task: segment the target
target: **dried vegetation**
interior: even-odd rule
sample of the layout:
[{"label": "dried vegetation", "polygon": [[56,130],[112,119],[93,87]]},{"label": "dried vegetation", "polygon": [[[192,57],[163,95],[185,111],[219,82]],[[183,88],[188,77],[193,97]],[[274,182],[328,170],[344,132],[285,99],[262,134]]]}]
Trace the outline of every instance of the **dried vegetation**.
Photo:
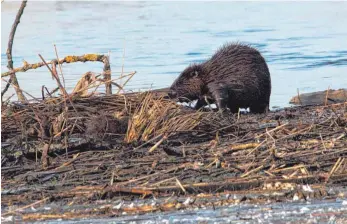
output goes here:
[{"label": "dried vegetation", "polygon": [[[344,186],[347,182],[347,124],[347,104],[337,104],[326,106],[288,108],[265,115],[242,114],[238,115],[213,111],[195,111],[164,98],[162,92],[148,92],[117,95],[80,97],[69,101],[60,98],[47,98],[39,102],[19,104],[13,103],[4,106],[2,112],[2,206],[9,206],[9,210],[28,218],[34,215],[44,219],[57,216],[62,217],[61,212],[21,213],[13,208],[31,205],[31,203],[90,204],[100,200],[133,200],[137,198],[163,198],[173,196],[195,197],[200,194],[214,194],[224,192],[281,191],[298,192],[298,187],[306,183],[320,188],[320,196],[327,194],[323,189],[327,186]],[[143,212],[172,209],[186,208],[162,201],[161,206],[134,207],[132,212]],[[90,216],[120,214],[129,208],[122,209],[94,210],[89,212]],[[77,217],[85,212],[70,214],[67,209],[64,214],[68,217]]]}]

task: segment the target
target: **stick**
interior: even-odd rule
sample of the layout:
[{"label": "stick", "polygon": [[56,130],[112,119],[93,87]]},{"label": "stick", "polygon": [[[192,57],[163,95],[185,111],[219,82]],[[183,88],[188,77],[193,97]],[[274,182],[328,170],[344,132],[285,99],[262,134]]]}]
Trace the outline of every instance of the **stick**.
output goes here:
[{"label": "stick", "polygon": [[297,94],[300,106],[301,104],[302,106],[301,98],[300,100],[299,88],[297,88]]},{"label": "stick", "polygon": [[12,79],[10,78],[7,83],[4,89],[3,90],[2,92],[1,90],[1,101],[4,101],[2,99],[4,94],[6,93],[10,85],[11,82],[12,84]]},{"label": "stick", "polygon": [[168,173],[173,171],[176,170],[184,168],[188,166],[189,164],[190,163],[185,163],[183,164],[182,164],[178,166],[174,166],[165,170],[161,171],[151,174],[134,179],[123,182],[118,183],[118,185],[123,185],[135,182],[141,180],[145,179],[162,174]]},{"label": "stick", "polygon": [[[88,90],[95,87],[97,88],[101,85],[107,83],[111,83],[115,81],[116,80],[122,79],[120,78],[116,78],[116,79],[105,81],[101,81],[98,79],[95,80],[90,83],[89,84],[89,85],[85,87],[80,89],[76,92],[71,93],[70,96],[72,96],[76,95],[81,92],[87,90]],[[123,77],[131,76],[132,78],[133,74],[133,73],[131,73],[126,75]],[[99,82],[101,83],[97,84],[95,83],[99,81]]]},{"label": "stick", "polygon": [[[51,73],[54,78],[55,78],[59,88],[60,88],[61,91],[64,97],[65,99],[67,95],[68,97],[68,94],[65,89],[62,85],[59,78],[58,74],[51,69],[46,62],[43,57],[39,54],[38,55],[46,66]],[[55,64],[56,63],[52,64],[55,65]],[[54,69],[54,66],[53,67]]]},{"label": "stick", "polygon": [[[62,70],[62,66],[59,62],[59,59],[57,49],[55,43],[54,45],[55,52],[56,54],[57,62],[59,66],[60,72],[63,82],[63,87],[65,91],[66,89],[66,88],[64,76]],[[64,94],[63,93],[64,98],[65,114],[66,124],[64,124],[68,127],[69,127],[68,118],[67,120],[68,116],[68,109],[66,101],[66,97],[70,97],[68,96]],[[66,148],[66,157],[68,156],[67,149],[67,145]],[[67,135],[65,135],[65,140],[67,137]],[[55,63],[52,64],[55,65]],[[62,130],[61,134],[63,132]],[[59,78],[58,74],[57,75]],[[58,87],[59,89],[59,86]]]},{"label": "stick", "polygon": [[10,99],[16,94],[13,94],[7,98],[4,102],[6,103],[10,101]]},{"label": "stick", "polygon": [[106,82],[105,81],[106,95],[111,95],[112,93],[111,75],[111,71],[110,67],[109,58],[108,56],[104,56],[103,60],[104,66],[103,70],[104,74],[104,78]]},{"label": "stick", "polygon": [[[12,27],[9,37],[7,52],[6,52],[8,60],[8,64],[7,66],[10,71],[14,71],[13,70],[12,50],[14,38],[17,27],[20,22],[20,19],[23,13],[26,6],[27,0],[23,0],[21,5],[19,9]],[[14,72],[13,72],[9,81],[9,83],[12,83],[15,88],[16,93],[18,98],[22,103],[26,100],[19,86],[19,84],[16,76]],[[9,84],[8,84],[2,92],[1,99],[9,87]]]},{"label": "stick", "polygon": [[48,154],[50,146],[50,143],[45,143],[44,147],[42,151],[42,153],[41,160],[43,169],[47,169],[49,165],[49,159]]},{"label": "stick", "polygon": [[[33,96],[27,92],[21,89],[20,90],[28,95],[34,99],[39,102],[40,100],[37,98]],[[15,88],[16,88],[13,83],[11,83],[8,81],[2,78],[0,79],[5,82],[10,85],[11,85]]]},{"label": "stick", "polygon": [[186,190],[179,180],[176,178],[175,177],[176,181],[176,182],[180,188],[181,188],[184,193],[186,193]]},{"label": "stick", "polygon": [[62,66],[60,62],[59,63],[59,59],[57,51],[56,45],[54,44],[55,51],[58,65],[59,65],[60,73],[63,81],[63,85],[65,89],[66,88],[64,76],[62,70]]},{"label": "stick", "polygon": [[115,186],[111,185],[113,186],[109,186],[102,191],[105,192],[113,192],[126,193],[139,194],[152,195],[153,193],[153,192],[148,190],[136,187],[137,188],[131,188],[125,187]]},{"label": "stick", "polygon": [[[64,87],[62,85],[59,78],[58,74],[52,71],[52,70],[48,65],[44,59],[40,54],[38,54],[41,59],[51,73],[54,78],[56,79],[58,86],[63,94],[65,107],[65,110],[67,113],[68,109],[66,102],[66,99],[68,99],[71,105],[76,113],[79,114],[73,103],[71,98]],[[66,157],[67,155],[67,147],[66,149]],[[51,62],[54,63],[56,62]]]},{"label": "stick", "polygon": [[167,137],[165,134],[161,140],[159,140],[153,147],[152,146],[148,152],[153,152],[163,141],[167,139]]},{"label": "stick", "polygon": [[20,208],[18,208],[14,210],[8,212],[4,214],[1,215],[5,216],[21,210],[28,208],[33,206],[44,202],[48,200],[50,197],[47,197],[43,199],[35,202],[31,204],[24,206]]},{"label": "stick", "polygon": [[325,151],[327,150],[323,139],[321,134],[320,132],[320,137],[322,144],[324,148],[324,152]]},{"label": "stick", "polygon": [[[125,51],[125,43],[126,43],[124,38],[124,45],[122,59],[122,64],[121,75],[120,75],[122,78],[124,70],[124,65]],[[120,81],[120,85],[122,85],[121,80]],[[120,89],[119,91],[121,91]]]},{"label": "stick", "polygon": [[326,92],[325,103],[325,107],[327,104],[328,100],[328,96],[330,88],[330,86],[328,86],[328,88]]},{"label": "stick", "polygon": [[60,166],[54,169],[56,170],[60,170],[62,168],[67,166],[71,164],[78,159],[82,158],[80,156],[79,158],[77,157],[81,154],[79,153],[78,153],[74,155],[72,159],[73,160],[71,160],[67,162],[66,162]]},{"label": "stick", "polygon": [[[94,61],[102,62],[103,64],[103,60],[105,56],[106,55],[94,54],[85,54],[81,56],[75,56],[73,55],[64,57],[63,59],[58,60],[58,63],[61,64],[66,63],[85,62],[89,61],[90,62],[96,62]],[[27,64],[21,67],[13,69],[12,71],[2,73],[1,76],[1,77],[5,77],[17,72],[24,72],[31,69],[36,69],[44,66],[46,65],[42,62],[38,62],[40,63],[31,64]],[[57,60],[55,59],[48,62],[46,63],[48,64],[57,63]]]},{"label": "stick", "polygon": [[265,132],[266,133],[259,134],[261,135],[256,136],[256,138],[259,138],[264,135],[268,134],[277,130],[280,129],[288,124],[289,123],[285,123],[279,126],[277,126],[277,127]]},{"label": "stick", "polygon": [[329,173],[329,174],[326,180],[326,184],[328,182],[330,178],[333,174],[343,163],[345,159],[345,158],[340,157],[339,159],[338,157],[338,159],[333,167]]},{"label": "stick", "polygon": [[156,140],[162,136],[162,134],[161,134],[157,136],[152,138],[152,139],[149,140],[137,147],[133,149],[135,151],[152,142]]},{"label": "stick", "polygon": [[256,172],[260,170],[265,166],[263,165],[260,166],[248,172],[243,174],[242,176],[241,174],[241,178],[243,178],[247,176],[252,173]]},{"label": "stick", "polygon": [[249,156],[251,154],[266,142],[266,139],[264,140],[260,143],[246,155]]},{"label": "stick", "polygon": [[117,94],[121,93],[120,92],[128,82],[136,73],[136,71],[135,71],[129,75],[131,76],[129,77],[128,78],[124,83],[122,86],[122,88],[118,90]]}]

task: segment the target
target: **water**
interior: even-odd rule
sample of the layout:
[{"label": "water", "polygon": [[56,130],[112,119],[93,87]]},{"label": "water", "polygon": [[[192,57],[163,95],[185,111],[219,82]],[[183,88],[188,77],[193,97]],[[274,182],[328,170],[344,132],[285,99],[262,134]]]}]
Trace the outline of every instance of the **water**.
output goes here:
[{"label": "water", "polygon": [[[245,204],[220,207],[214,210],[210,208],[183,210],[171,212],[161,212],[149,213],[142,215],[125,215],[118,217],[107,218],[70,220],[59,220],[39,221],[33,223],[64,223],[68,224],[87,223],[123,223],[162,224],[185,223],[242,223],[246,224],[255,223],[289,223],[293,224],[300,223],[347,223],[347,213],[346,200],[336,200],[317,200],[310,202],[285,202],[266,204]],[[8,217],[7,221],[13,221],[14,217]]]},{"label": "water", "polygon": [[[40,62],[38,52],[47,60],[55,59],[53,43],[57,45],[59,56],[80,55],[87,53],[111,53],[111,66],[113,77],[118,76],[122,70],[123,60],[123,52],[125,48],[124,67],[125,72],[138,71],[127,86],[127,90],[143,90],[151,88],[160,88],[169,86],[183,69],[192,62],[200,62],[211,56],[219,46],[228,41],[240,41],[249,43],[258,48],[267,60],[272,77],[272,85],[271,106],[286,106],[291,96],[297,95],[297,87],[301,93],[329,89],[337,89],[347,86],[347,28],[347,2],[198,2],[75,2],[53,2],[47,1],[35,2],[29,1],[17,30],[13,47],[14,67],[20,67],[23,59],[31,63]],[[57,86],[45,67],[39,69],[17,74],[21,87],[35,96],[41,96],[41,86],[44,85],[52,89]],[[6,51],[9,32],[20,3],[5,0],[2,4],[1,64],[2,72],[6,71]],[[103,64],[89,62],[64,65],[63,70],[68,90],[72,89],[81,75],[88,71],[101,73]]]}]

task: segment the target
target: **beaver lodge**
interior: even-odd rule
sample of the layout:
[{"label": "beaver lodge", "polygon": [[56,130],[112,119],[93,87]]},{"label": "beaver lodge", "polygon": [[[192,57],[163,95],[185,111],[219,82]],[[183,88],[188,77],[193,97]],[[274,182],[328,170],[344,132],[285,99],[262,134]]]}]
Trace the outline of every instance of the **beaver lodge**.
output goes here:
[{"label": "beaver lodge", "polygon": [[165,98],[165,91],[151,91],[140,93],[116,94],[100,96],[50,97],[23,102],[9,102],[3,105],[1,111],[1,139],[2,207],[3,217],[13,216],[22,221],[39,220],[107,217],[163,211],[219,206],[237,203],[264,203],[268,201],[304,200],[308,198],[332,198],[341,196],[342,192],[326,190],[331,187],[347,186],[347,103],[318,106],[294,107],[259,115],[249,114],[233,114],[212,111],[208,108],[198,111],[185,107]]}]

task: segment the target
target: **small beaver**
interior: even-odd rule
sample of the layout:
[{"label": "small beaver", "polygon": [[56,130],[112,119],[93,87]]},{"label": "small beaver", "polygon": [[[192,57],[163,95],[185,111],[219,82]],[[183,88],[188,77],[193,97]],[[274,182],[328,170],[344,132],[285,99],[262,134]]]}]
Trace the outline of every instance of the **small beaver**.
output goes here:
[{"label": "small beaver", "polygon": [[229,108],[232,113],[237,113],[239,108],[249,108],[252,113],[263,113],[268,111],[271,91],[271,79],[268,67],[265,60],[262,56],[259,51],[252,47],[244,44],[236,43],[228,43],[223,46],[208,60],[199,64],[193,64],[186,68],[175,81],[170,88],[169,98],[178,98],[182,102],[186,102],[198,100],[195,108],[198,109],[206,105],[208,100],[209,103],[216,103],[217,107],[221,110]]}]

